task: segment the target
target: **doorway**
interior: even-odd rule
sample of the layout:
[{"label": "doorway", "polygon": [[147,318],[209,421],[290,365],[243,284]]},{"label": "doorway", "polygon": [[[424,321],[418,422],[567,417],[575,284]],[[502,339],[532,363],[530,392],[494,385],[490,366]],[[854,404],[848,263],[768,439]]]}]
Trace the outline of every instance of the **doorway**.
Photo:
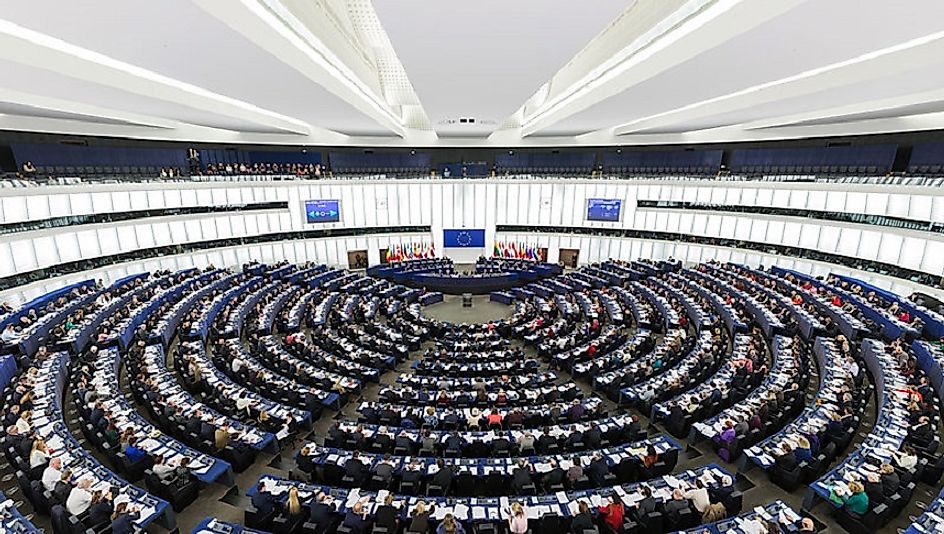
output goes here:
[{"label": "doorway", "polygon": [[578,263],[579,259],[579,249],[565,249],[561,248],[559,252],[559,256],[561,264],[566,267],[571,268],[577,268]]}]

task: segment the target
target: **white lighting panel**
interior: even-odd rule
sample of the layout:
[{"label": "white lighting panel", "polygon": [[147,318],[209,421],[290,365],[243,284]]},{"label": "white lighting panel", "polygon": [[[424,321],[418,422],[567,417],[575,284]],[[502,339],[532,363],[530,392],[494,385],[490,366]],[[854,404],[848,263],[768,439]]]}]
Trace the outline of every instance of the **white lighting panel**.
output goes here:
[{"label": "white lighting panel", "polygon": [[95,213],[92,202],[92,196],[88,193],[78,193],[76,194],[69,194],[69,202],[68,202],[71,214],[76,215],[86,215]]},{"label": "white lighting panel", "polygon": [[837,212],[842,212],[846,211],[846,192],[842,191],[829,191],[828,194],[826,204],[826,211]]},{"label": "white lighting panel", "polygon": [[885,193],[867,193],[866,210],[859,213],[866,213],[874,215],[884,215],[887,213],[889,202],[889,195]]},{"label": "white lighting panel", "polygon": [[907,218],[919,221],[931,221],[932,209],[933,197],[925,195],[911,195],[910,200],[909,213]]},{"label": "white lighting panel", "polygon": [[176,221],[172,220],[167,222],[172,241],[176,243],[184,243],[197,240],[195,239],[190,239],[188,233],[188,225],[186,221]]},{"label": "white lighting panel", "polygon": [[758,189],[755,204],[757,206],[766,207],[770,207],[774,205],[773,200],[774,195],[772,190],[768,188],[764,188],[762,189]]},{"label": "white lighting panel", "polygon": [[788,246],[797,246],[800,241],[800,235],[803,230],[803,224],[796,222],[785,222],[784,224],[783,237],[781,243]]},{"label": "white lighting panel", "polygon": [[148,196],[146,191],[132,191],[129,193],[130,199],[130,211],[137,211],[144,210],[148,209]]},{"label": "white lighting panel", "polygon": [[55,241],[52,236],[42,236],[33,238],[32,243],[35,250],[36,260],[39,267],[47,267],[61,263]]},{"label": "white lighting panel", "polygon": [[736,219],[735,238],[741,240],[751,240],[751,229],[754,219],[746,217],[737,217]]},{"label": "white lighting panel", "polygon": [[818,211],[823,211],[826,209],[827,193],[824,191],[812,190],[807,197],[807,205],[806,209]]},{"label": "white lighting panel", "polygon": [[940,275],[944,275],[944,261],[940,261],[944,256],[944,242],[933,240],[927,240],[923,258],[921,265],[921,270]]},{"label": "white lighting panel", "polygon": [[884,233],[880,235],[881,242],[877,257],[878,261],[888,263],[894,265],[898,265],[900,261],[902,246],[904,240],[902,236],[894,233]]},{"label": "white lighting panel", "polygon": [[873,260],[877,259],[880,246],[882,241],[880,232],[878,232],[867,230],[863,230],[861,234],[861,238],[857,256],[864,259]]},{"label": "white lighting panel", "polygon": [[722,217],[714,214],[707,214],[704,228],[700,229],[696,227],[695,231],[700,235],[705,236],[716,236],[720,235],[721,231]]},{"label": "white lighting panel", "polygon": [[[71,207],[70,195],[66,194],[57,194],[55,195],[41,195],[42,200],[41,202],[48,204],[48,217],[62,217],[71,215],[73,211]],[[30,215],[30,219],[36,220],[36,218],[31,209]]]},{"label": "white lighting panel", "polygon": [[910,269],[920,270],[923,257],[924,257],[927,242],[925,239],[910,237],[904,237],[901,248],[900,256],[897,263],[902,267]]},{"label": "white lighting panel", "polygon": [[784,236],[784,229],[785,225],[783,221],[776,220],[772,220],[768,222],[767,233],[765,240],[766,243],[778,244],[783,242]]},{"label": "white lighting panel", "polygon": [[837,250],[842,228],[830,225],[822,225],[820,227],[818,247],[815,247],[824,252],[833,253],[837,251]]},{"label": "white lighting panel", "polygon": [[753,206],[757,204],[757,198],[758,190],[753,188],[744,188],[740,190],[740,196],[739,205],[749,206]]},{"label": "white lighting panel", "polygon": [[173,244],[170,229],[168,222],[160,222],[158,223],[153,223],[152,227],[154,239],[156,246],[167,246]]},{"label": "white lighting panel", "polygon": [[846,200],[845,211],[849,213],[867,213],[867,193],[851,191],[846,193]]},{"label": "white lighting panel", "polygon": [[910,213],[910,195],[898,194],[889,194],[888,207],[887,206],[886,214],[890,216],[897,217],[908,218]]},{"label": "white lighting panel", "polygon": [[709,234],[709,236],[716,235],[721,237],[730,239],[735,237],[738,216],[733,216],[725,215],[720,217],[720,229],[718,234]]},{"label": "white lighting panel", "polygon": [[114,212],[111,192],[96,192],[91,194],[92,210],[95,213],[105,213]]},{"label": "white lighting panel", "polygon": [[36,269],[38,266],[35,249],[32,240],[28,239],[10,241],[10,248],[15,267],[16,272],[24,272]]},{"label": "white lighting panel", "polygon": [[767,233],[769,221],[765,219],[753,219],[751,227],[750,241],[760,243],[765,243],[767,240]]},{"label": "white lighting panel", "polygon": [[161,190],[149,190],[147,193],[147,209],[163,209],[166,207],[165,202],[165,196]]},{"label": "white lighting panel", "polygon": [[726,203],[728,196],[728,188],[718,187],[708,188],[712,191],[710,203],[715,204],[722,205]]},{"label": "white lighting panel", "polygon": [[216,226],[216,232],[217,238],[222,239],[229,239],[233,237],[230,221],[229,217],[224,216],[215,218]]},{"label": "white lighting panel", "polygon": [[13,255],[10,243],[6,242],[0,242],[0,276],[4,277],[14,275],[17,271],[16,264]]},{"label": "white lighting panel", "polygon": [[801,224],[801,229],[799,243],[798,243],[800,247],[813,250],[817,250],[819,243],[819,238],[822,226],[817,224]]},{"label": "white lighting panel", "polygon": [[842,227],[837,249],[838,254],[846,256],[855,257],[859,248],[859,242],[862,234],[861,230],[854,228]]},{"label": "white lighting panel", "polygon": [[134,227],[136,237],[139,248],[150,248],[155,246],[154,234],[152,229],[152,225],[148,223],[141,224],[136,224]]},{"label": "white lighting panel", "polygon": [[132,209],[131,204],[131,200],[129,192],[125,191],[112,191],[111,196],[112,210],[117,212],[120,211],[129,211]]},{"label": "white lighting panel", "polygon": [[773,196],[771,206],[781,208],[786,208],[790,206],[790,201],[791,191],[783,189],[778,189],[773,192]]},{"label": "white lighting panel", "polygon": [[793,189],[789,190],[789,199],[788,204],[791,209],[807,209],[809,190]]},{"label": "white lighting panel", "polygon": [[16,206],[12,211],[4,210],[8,213],[12,213],[16,217],[15,221],[38,220],[45,219],[53,216],[49,204],[49,197],[46,195],[38,195],[34,196],[20,197],[23,201],[24,205],[22,214],[19,212],[20,208],[19,201]]}]

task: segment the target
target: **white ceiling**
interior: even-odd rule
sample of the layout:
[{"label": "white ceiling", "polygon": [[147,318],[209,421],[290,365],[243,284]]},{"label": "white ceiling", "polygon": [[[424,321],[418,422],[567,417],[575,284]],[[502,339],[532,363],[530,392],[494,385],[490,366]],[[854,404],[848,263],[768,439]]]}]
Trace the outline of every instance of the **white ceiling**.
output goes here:
[{"label": "white ceiling", "polygon": [[[557,0],[167,0],[95,0],[88,2],[34,0],[5,4],[0,23],[0,129],[198,141],[299,144],[419,146],[512,146],[689,143],[845,135],[944,128],[944,3],[934,0],[893,3],[882,0],[595,0],[588,2]],[[458,124],[460,117],[475,117],[475,125]]]},{"label": "white ceiling", "polygon": [[[576,53],[627,6],[628,0],[594,0],[587,2],[568,0],[374,0],[374,7],[436,131],[446,135],[485,136],[493,131]],[[476,118],[475,124],[461,124],[456,121],[461,117]]]}]

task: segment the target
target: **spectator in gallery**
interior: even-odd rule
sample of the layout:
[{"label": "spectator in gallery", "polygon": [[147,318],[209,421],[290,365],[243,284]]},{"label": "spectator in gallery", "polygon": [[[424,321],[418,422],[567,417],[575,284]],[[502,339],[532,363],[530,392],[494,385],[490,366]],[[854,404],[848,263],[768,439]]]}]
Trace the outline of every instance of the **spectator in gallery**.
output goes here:
[{"label": "spectator in gallery", "polygon": [[28,178],[34,177],[37,172],[36,168],[31,161],[28,160],[22,164],[22,171],[24,175]]}]

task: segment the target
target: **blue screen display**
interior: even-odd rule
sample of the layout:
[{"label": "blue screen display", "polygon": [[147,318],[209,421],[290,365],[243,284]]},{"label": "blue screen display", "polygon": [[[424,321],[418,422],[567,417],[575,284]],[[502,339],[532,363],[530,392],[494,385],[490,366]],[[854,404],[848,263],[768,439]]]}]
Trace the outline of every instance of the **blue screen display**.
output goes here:
[{"label": "blue screen display", "polygon": [[304,204],[307,223],[317,223],[340,222],[340,217],[339,200],[307,200]]},{"label": "blue screen display", "polygon": [[587,210],[587,215],[586,220],[591,221],[618,222],[620,218],[621,206],[621,200],[617,199],[588,199]]},{"label": "blue screen display", "polygon": [[485,246],[485,229],[443,229],[444,243],[444,248],[481,248]]}]

